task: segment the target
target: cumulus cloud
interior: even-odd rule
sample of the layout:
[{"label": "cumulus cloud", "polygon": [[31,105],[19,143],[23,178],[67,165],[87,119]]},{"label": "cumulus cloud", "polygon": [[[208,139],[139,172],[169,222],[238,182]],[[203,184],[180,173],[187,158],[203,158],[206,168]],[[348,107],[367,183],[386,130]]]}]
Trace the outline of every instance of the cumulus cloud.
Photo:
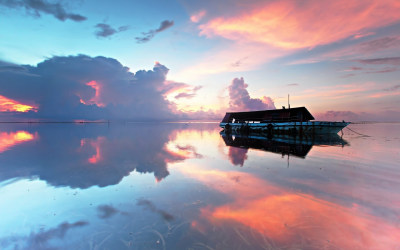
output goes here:
[{"label": "cumulus cloud", "polygon": [[109,25],[104,23],[99,23],[94,27],[97,28],[97,29],[95,33],[96,37],[109,37],[117,33],[125,31],[129,29],[129,27],[127,26],[121,26],[117,29],[113,28]]},{"label": "cumulus cloud", "polygon": [[177,119],[178,115],[175,109],[174,104],[165,99],[164,94],[170,83],[165,80],[169,69],[157,62],[152,70],[140,70],[135,73],[130,72],[128,68],[123,66],[115,59],[103,57],[91,57],[83,55],[65,57],[54,57],[44,61],[35,66],[23,66],[23,70],[16,66],[6,66],[8,70],[0,70],[0,95],[15,100],[24,101],[28,103],[34,103],[38,108],[37,112],[20,113],[20,117],[64,120],[79,119],[102,119],[147,120],[170,120]]},{"label": "cumulus cloud", "polygon": [[160,25],[158,29],[147,31],[149,32],[143,32],[141,37],[137,37],[135,38],[138,44],[139,43],[144,43],[150,41],[156,34],[165,30],[169,28],[174,25],[174,21],[164,20]]},{"label": "cumulus cloud", "polygon": [[269,97],[264,96],[262,99],[255,98],[251,98],[247,90],[248,85],[245,83],[243,78],[234,78],[230,86],[228,87],[230,100],[229,103],[231,111],[245,111],[256,110],[275,109],[274,101]]},{"label": "cumulus cloud", "polygon": [[10,8],[25,8],[29,12],[39,17],[43,13],[47,14],[52,15],[56,18],[61,21],[70,20],[74,21],[79,22],[83,21],[87,19],[86,17],[78,14],[72,13],[67,12],[64,6],[60,2],[54,3],[50,3],[44,0],[0,0],[0,5]]}]

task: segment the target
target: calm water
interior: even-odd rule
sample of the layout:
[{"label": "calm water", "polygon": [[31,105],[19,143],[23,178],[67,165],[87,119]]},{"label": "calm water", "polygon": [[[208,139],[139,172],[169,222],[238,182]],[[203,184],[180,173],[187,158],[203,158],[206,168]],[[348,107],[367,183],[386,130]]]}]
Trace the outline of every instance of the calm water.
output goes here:
[{"label": "calm water", "polygon": [[348,126],[357,133],[345,129],[343,137],[314,140],[315,145],[307,138],[300,142],[285,138],[270,140],[254,137],[246,138],[221,134],[217,124],[88,124],[84,125],[64,124],[0,124],[0,249],[400,249],[400,124],[355,124]]}]

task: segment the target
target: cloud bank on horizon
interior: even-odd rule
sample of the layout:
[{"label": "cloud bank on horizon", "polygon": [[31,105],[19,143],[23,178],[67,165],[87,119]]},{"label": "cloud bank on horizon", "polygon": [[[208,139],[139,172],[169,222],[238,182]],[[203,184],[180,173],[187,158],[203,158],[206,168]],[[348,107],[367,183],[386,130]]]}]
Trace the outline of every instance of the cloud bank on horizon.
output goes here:
[{"label": "cloud bank on horizon", "polygon": [[[115,59],[98,56],[93,58],[85,55],[63,57],[56,56],[39,63],[36,67],[27,65],[15,65],[4,62],[0,63],[0,113],[13,115],[20,118],[31,118],[57,120],[111,120],[152,121],[164,121],[202,119],[219,119],[224,111],[215,112],[211,111],[185,112],[178,110],[175,104],[167,99],[167,95],[172,95],[175,99],[188,98],[193,98],[202,86],[191,87],[190,85],[166,80],[169,69],[160,63],[156,62],[152,70],[140,70],[134,73]],[[271,98],[263,96],[263,99],[251,98],[246,89],[248,85],[244,83],[244,79],[235,78],[229,87],[229,109],[235,110],[275,109],[274,103]]]},{"label": "cloud bank on horizon", "polygon": [[164,120],[179,119],[179,116],[172,103],[168,102],[163,95],[166,84],[166,76],[169,69],[157,62],[153,69],[148,71],[142,70],[132,73],[115,59],[103,57],[91,57],[83,55],[65,57],[54,57],[39,63],[36,67],[30,66],[15,66],[11,68],[7,66],[0,71],[0,95],[22,102],[34,104],[37,110],[31,110],[25,113],[19,113],[23,117],[67,120],[78,119],[118,119],[141,120]]}]

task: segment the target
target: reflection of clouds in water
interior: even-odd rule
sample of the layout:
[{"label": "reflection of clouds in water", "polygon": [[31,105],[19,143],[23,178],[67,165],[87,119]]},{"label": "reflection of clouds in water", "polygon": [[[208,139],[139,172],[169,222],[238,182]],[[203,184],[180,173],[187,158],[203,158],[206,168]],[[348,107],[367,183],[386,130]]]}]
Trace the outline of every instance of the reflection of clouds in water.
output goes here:
[{"label": "reflection of clouds in water", "polygon": [[97,207],[98,215],[98,217],[102,219],[106,219],[111,217],[118,213],[119,211],[112,206],[108,205],[101,205]]},{"label": "reflection of clouds in water", "polygon": [[157,208],[151,201],[144,199],[140,199],[137,201],[137,205],[139,206],[143,206],[146,209],[155,213],[158,213],[163,219],[167,221],[171,221],[174,220],[174,216],[162,210]]},{"label": "reflection of clouds in water", "polygon": [[56,239],[63,239],[70,229],[79,228],[88,225],[89,223],[85,221],[77,221],[79,222],[71,223],[66,222],[59,224],[56,228],[52,228],[47,230],[41,230],[38,232],[33,232],[28,236],[14,236],[0,239],[0,246],[5,248],[22,249],[56,249],[51,247],[49,241]]},{"label": "reflection of clouds in water", "polygon": [[[215,227],[222,232],[217,238],[224,238],[227,234],[236,235],[244,241],[249,240],[248,234],[254,231],[272,247],[283,247],[298,246],[309,249],[319,249],[329,247],[343,249],[392,249],[397,243],[400,236],[400,231],[392,221],[370,214],[357,204],[346,206],[326,200],[312,194],[294,192],[290,189],[259,178],[252,174],[233,171],[227,172],[215,170],[206,170],[196,168],[180,169],[183,173],[200,181],[209,187],[231,198],[221,205],[211,205],[202,209],[202,218],[192,223],[192,229],[199,230]],[[216,237],[209,234],[207,230],[203,230],[207,237]],[[307,239],[308,243],[303,241]]]},{"label": "reflection of clouds in water", "polygon": [[246,161],[248,157],[247,155],[248,149],[246,148],[233,147],[229,147],[228,155],[231,163],[234,165],[240,165],[241,167],[244,165],[245,159]]},{"label": "reflection of clouds in water", "polygon": [[4,152],[17,145],[28,141],[36,140],[38,136],[36,135],[38,134],[32,134],[28,132],[20,130],[21,131],[11,132],[1,132],[0,130],[0,153]]},{"label": "reflection of clouds in water", "polygon": [[195,157],[201,157],[192,146],[188,145],[177,149],[178,152],[185,152],[184,156],[178,153],[170,152],[165,146],[170,139],[170,134],[176,129],[184,125],[153,124],[113,125],[109,128],[105,124],[77,125],[60,125],[41,125],[27,128],[26,134],[33,135],[37,133],[39,137],[34,147],[17,147],[12,150],[4,152],[0,161],[1,181],[13,178],[27,178],[38,177],[53,186],[69,186],[75,188],[87,188],[95,185],[102,187],[119,183],[123,177],[127,176],[134,170],[141,173],[153,173],[156,179],[160,181],[170,174],[167,169],[168,162],[173,162]]},{"label": "reflection of clouds in water", "polygon": [[182,146],[178,145],[176,146],[179,150],[184,151],[186,151],[190,153],[192,153],[195,158],[201,158],[204,156],[200,154],[199,154],[194,146],[188,145]]},{"label": "reflection of clouds in water", "polygon": [[176,158],[176,160],[181,159],[179,160],[183,160],[191,158],[196,158],[200,159],[204,156],[198,153],[197,152],[196,148],[190,145],[181,146],[181,145],[175,143],[170,141],[166,146],[166,149],[168,153]]}]

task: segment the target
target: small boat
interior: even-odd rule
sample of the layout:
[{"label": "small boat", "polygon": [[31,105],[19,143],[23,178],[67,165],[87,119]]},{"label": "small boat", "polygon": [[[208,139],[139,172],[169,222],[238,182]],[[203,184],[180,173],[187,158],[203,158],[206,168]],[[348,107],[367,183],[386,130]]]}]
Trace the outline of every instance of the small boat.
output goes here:
[{"label": "small boat", "polygon": [[225,132],[246,133],[254,132],[271,134],[286,134],[290,135],[317,134],[336,134],[351,123],[347,122],[311,121],[315,119],[308,110],[304,107],[289,108],[287,109],[283,107],[282,109],[241,112],[227,112],[220,124],[220,127],[224,129]]}]

